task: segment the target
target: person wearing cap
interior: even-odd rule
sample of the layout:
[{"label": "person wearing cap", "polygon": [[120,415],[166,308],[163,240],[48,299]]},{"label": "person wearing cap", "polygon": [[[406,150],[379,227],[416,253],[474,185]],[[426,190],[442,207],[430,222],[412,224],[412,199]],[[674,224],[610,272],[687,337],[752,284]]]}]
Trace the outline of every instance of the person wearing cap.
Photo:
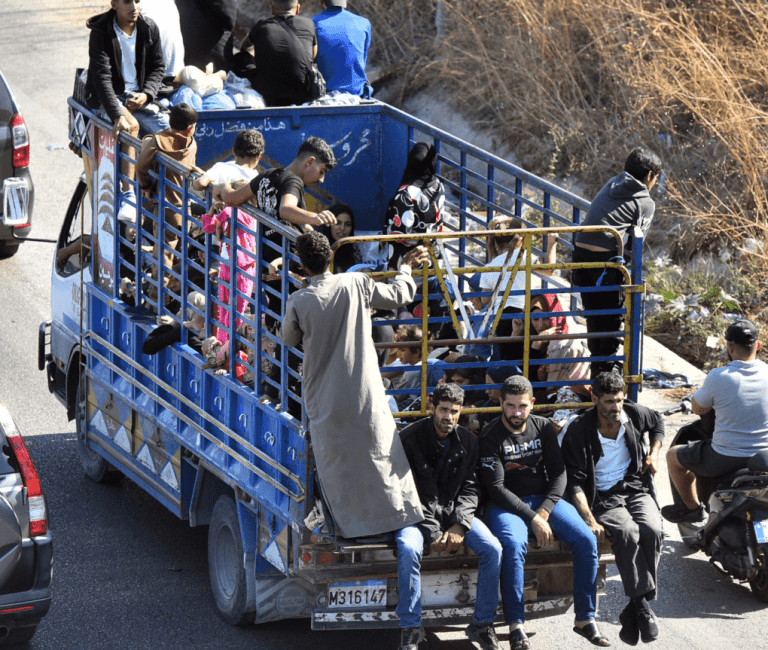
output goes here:
[{"label": "person wearing cap", "polygon": [[370,86],[368,86],[365,71],[371,38],[371,24],[367,19],[346,10],[347,0],[319,0],[324,11],[313,18],[317,35],[317,65],[325,80],[327,92],[336,91],[361,96],[368,89],[366,96],[370,95]]},{"label": "person wearing cap", "polygon": [[671,447],[667,454],[670,477],[681,498],[682,502],[661,508],[662,516],[672,523],[704,521],[706,513],[704,504],[700,503],[697,490],[697,477],[716,477],[747,467],[748,460],[755,454],[768,448],[768,365],[756,358],[760,345],[756,326],[748,320],[740,320],[727,327],[725,337],[730,363],[709,373],[700,389],[693,394],[691,401],[693,413],[702,415],[714,409],[716,416],[714,432],[712,439]]}]

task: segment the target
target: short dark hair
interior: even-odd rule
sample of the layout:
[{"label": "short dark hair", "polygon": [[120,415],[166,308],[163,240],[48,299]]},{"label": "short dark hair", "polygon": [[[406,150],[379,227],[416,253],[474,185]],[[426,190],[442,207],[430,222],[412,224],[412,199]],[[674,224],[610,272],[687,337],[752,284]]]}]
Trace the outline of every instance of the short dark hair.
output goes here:
[{"label": "short dark hair", "polygon": [[439,403],[444,401],[461,406],[463,405],[464,397],[464,391],[457,385],[453,383],[445,383],[437,386],[431,395],[431,402],[434,407],[438,407]]},{"label": "short dark hair", "polygon": [[271,0],[271,5],[275,7],[279,11],[286,12],[294,8],[299,0]]},{"label": "short dark hair", "polygon": [[255,158],[262,155],[265,149],[265,141],[261,132],[255,129],[246,129],[240,131],[236,136],[233,147],[233,153],[237,156],[247,158]]},{"label": "short dark hair", "polygon": [[314,156],[319,162],[326,165],[329,169],[333,169],[337,163],[332,148],[323,139],[313,136],[304,141],[298,150],[297,157],[302,160],[310,156]]},{"label": "short dark hair", "polygon": [[533,396],[533,390],[531,382],[528,379],[521,375],[514,375],[516,376],[509,377],[504,381],[500,390],[501,398],[502,403],[509,395],[523,395],[525,394]]},{"label": "short dark hair", "polygon": [[[463,378],[469,380],[474,385],[485,383],[485,368],[481,367],[471,367],[462,366],[458,367],[445,369],[445,375],[452,377],[457,374]],[[459,364],[478,363],[483,362],[482,358],[475,355],[466,354],[458,356],[453,363]]]},{"label": "short dark hair", "polygon": [[169,120],[169,126],[173,129],[182,131],[197,123],[198,119],[197,111],[191,106],[184,102],[182,102],[173,106],[170,111]]},{"label": "short dark hair", "polygon": [[625,383],[622,377],[618,373],[612,372],[600,372],[594,379],[592,385],[592,393],[598,397],[606,395],[612,395],[625,391]]},{"label": "short dark hair", "polygon": [[661,173],[663,165],[661,159],[654,153],[648,149],[642,147],[638,147],[631,151],[625,163],[624,170],[639,181],[644,182],[650,172],[655,177]]},{"label": "short dark hair", "polygon": [[316,231],[312,231],[303,234],[296,239],[296,253],[302,263],[311,273],[316,274],[325,272],[329,266],[332,256],[330,244],[326,236]]}]

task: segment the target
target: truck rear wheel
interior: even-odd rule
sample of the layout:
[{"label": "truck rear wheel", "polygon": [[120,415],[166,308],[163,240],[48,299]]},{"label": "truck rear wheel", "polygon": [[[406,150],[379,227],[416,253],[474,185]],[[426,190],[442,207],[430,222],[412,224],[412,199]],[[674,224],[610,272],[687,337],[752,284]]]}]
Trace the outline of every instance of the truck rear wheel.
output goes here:
[{"label": "truck rear wheel", "polygon": [[216,605],[223,618],[232,625],[240,625],[253,622],[255,613],[245,611],[247,596],[247,580],[243,557],[243,548],[239,518],[235,502],[231,496],[222,494],[216,502],[211,517],[208,536],[208,561],[211,586]]},{"label": "truck rear wheel", "polygon": [[124,475],[101,456],[88,447],[86,439],[87,433],[86,421],[87,417],[87,406],[83,387],[81,382],[78,392],[75,417],[76,427],[77,448],[83,469],[86,475],[97,483],[112,484],[119,482]]}]

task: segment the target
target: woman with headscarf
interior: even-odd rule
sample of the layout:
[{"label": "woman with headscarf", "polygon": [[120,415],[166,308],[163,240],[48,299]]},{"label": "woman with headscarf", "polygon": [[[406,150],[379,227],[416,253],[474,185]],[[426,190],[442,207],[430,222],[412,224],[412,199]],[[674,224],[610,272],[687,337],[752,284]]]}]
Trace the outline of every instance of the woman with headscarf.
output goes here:
[{"label": "woman with headscarf", "polygon": [[420,141],[409,152],[405,169],[398,190],[388,204],[383,230],[383,234],[401,234],[409,236],[393,244],[393,249],[389,266],[396,269],[402,256],[419,243],[415,235],[440,231],[442,227],[441,220],[445,198],[444,187],[436,172],[437,152],[434,146]]},{"label": "woman with headscarf", "polygon": [[[355,235],[355,217],[351,208],[344,204],[336,204],[328,209],[336,218],[336,223],[331,225],[324,225],[320,231],[327,237],[332,247],[338,240]],[[337,248],[334,253],[333,262],[333,273],[344,273],[354,266],[362,262],[362,258],[356,244],[347,244]]]},{"label": "woman with headscarf", "polygon": [[[562,359],[563,362],[538,366],[538,381],[557,382],[581,381],[590,379],[590,365],[588,361],[568,362],[569,359],[589,357],[590,353],[583,339],[565,339],[561,340],[538,340],[531,343],[532,351],[536,350],[538,355],[549,360]],[[568,334],[569,328],[567,318],[563,315],[539,317],[539,313],[550,313],[555,314],[563,311],[561,303],[555,294],[543,294],[531,298],[531,320],[532,334],[547,335]],[[591,399],[590,386],[582,384],[575,384],[558,387],[548,387],[541,389],[547,403],[558,404],[587,401]],[[566,418],[569,412],[562,408],[554,414],[553,419],[557,422]]]}]

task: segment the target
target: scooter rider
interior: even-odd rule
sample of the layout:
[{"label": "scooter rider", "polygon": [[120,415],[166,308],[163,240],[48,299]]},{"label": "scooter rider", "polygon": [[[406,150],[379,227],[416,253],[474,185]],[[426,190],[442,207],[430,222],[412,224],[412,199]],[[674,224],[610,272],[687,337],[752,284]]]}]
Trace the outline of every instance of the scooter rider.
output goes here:
[{"label": "scooter rider", "polygon": [[696,477],[716,477],[747,467],[748,460],[755,454],[768,448],[768,365],[756,358],[760,345],[756,326],[751,321],[741,320],[729,325],[725,334],[730,363],[723,367],[712,370],[699,390],[691,398],[692,411],[700,416],[714,409],[716,417],[712,439],[671,447],[666,456],[671,480],[683,502],[661,508],[662,516],[672,523],[699,522],[706,517],[705,505],[699,502]]}]

